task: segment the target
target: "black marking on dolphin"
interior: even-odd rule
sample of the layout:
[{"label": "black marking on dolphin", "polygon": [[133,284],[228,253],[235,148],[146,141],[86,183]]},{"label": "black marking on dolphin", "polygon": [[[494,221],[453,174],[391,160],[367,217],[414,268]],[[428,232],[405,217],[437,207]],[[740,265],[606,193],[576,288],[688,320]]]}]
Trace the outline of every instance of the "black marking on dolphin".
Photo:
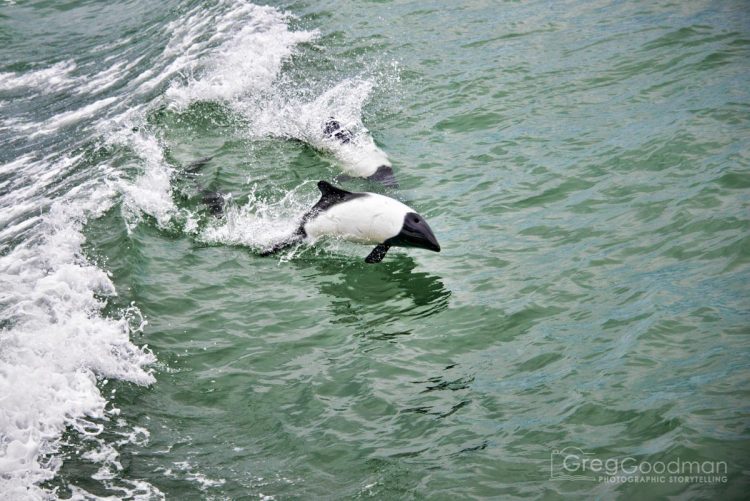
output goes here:
[{"label": "black marking on dolphin", "polygon": [[303,228],[304,224],[310,219],[321,212],[325,211],[338,204],[358,198],[367,196],[366,193],[362,193],[350,192],[334,186],[323,180],[316,183],[321,193],[321,197],[317,203],[304,215],[300,227]]},{"label": "black marking on dolphin", "polygon": [[323,134],[329,138],[334,138],[338,140],[343,144],[351,142],[354,136],[352,132],[342,127],[341,123],[331,117],[324,125]]}]

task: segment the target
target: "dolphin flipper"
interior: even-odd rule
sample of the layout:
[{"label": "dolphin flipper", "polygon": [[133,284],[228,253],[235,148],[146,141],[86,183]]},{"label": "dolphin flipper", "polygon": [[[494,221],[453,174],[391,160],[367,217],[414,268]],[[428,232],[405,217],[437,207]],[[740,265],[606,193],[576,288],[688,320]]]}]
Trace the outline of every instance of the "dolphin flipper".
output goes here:
[{"label": "dolphin flipper", "polygon": [[374,263],[378,263],[382,261],[388,251],[390,246],[386,244],[378,244],[372,251],[365,259],[365,262],[370,264]]}]

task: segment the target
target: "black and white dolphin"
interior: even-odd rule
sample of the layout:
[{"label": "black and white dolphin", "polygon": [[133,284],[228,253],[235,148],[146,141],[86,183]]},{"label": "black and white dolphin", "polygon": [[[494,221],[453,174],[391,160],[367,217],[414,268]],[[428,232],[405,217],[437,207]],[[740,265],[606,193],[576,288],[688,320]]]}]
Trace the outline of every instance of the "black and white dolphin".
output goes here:
[{"label": "black and white dolphin", "polygon": [[292,236],[261,255],[269,255],[290,246],[303,241],[313,243],[322,237],[335,237],[357,243],[377,245],[365,259],[367,263],[381,262],[391,246],[414,247],[440,252],[440,246],[430,227],[424,218],[406,205],[392,198],[378,194],[349,192],[336,187],[325,181],[318,181],[318,187],[321,192],[321,198],[302,218],[300,225]]},{"label": "black and white dolphin", "polygon": [[388,187],[394,188],[398,186],[391,163],[387,156],[374,142],[371,136],[365,132],[355,135],[332,116],[325,123],[323,127],[324,141],[332,141],[339,144],[334,148],[329,148],[340,161],[342,171],[346,176],[362,178],[378,182]]}]

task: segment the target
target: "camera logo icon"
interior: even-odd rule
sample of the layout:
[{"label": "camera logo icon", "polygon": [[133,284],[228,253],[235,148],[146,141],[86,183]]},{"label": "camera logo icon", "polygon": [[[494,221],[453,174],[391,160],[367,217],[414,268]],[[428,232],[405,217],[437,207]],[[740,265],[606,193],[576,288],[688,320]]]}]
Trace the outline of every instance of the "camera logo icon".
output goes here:
[{"label": "camera logo icon", "polygon": [[567,447],[561,450],[553,450],[550,455],[550,480],[572,480],[597,481],[595,473],[586,468],[594,453],[587,453],[577,447]]}]

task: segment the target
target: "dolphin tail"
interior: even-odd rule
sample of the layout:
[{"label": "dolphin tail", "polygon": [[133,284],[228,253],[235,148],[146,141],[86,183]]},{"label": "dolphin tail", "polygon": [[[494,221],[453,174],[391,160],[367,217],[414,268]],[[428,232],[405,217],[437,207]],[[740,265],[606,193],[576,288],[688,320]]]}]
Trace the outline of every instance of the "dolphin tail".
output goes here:
[{"label": "dolphin tail", "polygon": [[184,165],[183,168],[184,172],[191,174],[196,174],[209,162],[213,159],[213,156],[208,156],[191,162]]},{"label": "dolphin tail", "polygon": [[223,211],[225,203],[224,197],[222,193],[208,190],[202,190],[202,201],[206,206],[209,210],[212,215],[220,219],[223,215]]},{"label": "dolphin tail", "polygon": [[298,231],[289,238],[275,244],[269,249],[262,251],[259,255],[263,257],[267,257],[298,244],[303,241],[305,237],[304,233]]}]

